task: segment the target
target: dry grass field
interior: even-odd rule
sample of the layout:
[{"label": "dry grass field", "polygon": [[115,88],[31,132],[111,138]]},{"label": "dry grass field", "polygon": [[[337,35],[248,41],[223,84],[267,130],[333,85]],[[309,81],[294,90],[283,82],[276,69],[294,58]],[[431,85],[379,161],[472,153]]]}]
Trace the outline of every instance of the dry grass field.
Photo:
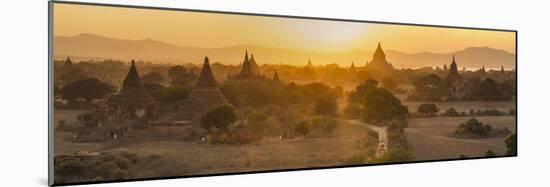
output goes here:
[{"label": "dry grass field", "polygon": [[[129,144],[117,144],[115,139],[102,143],[73,143],[65,140],[72,135],[67,132],[56,131],[56,146],[55,151],[56,155],[68,154],[80,151],[107,153],[131,153],[145,157],[157,155],[161,158],[155,161],[154,166],[149,165],[146,170],[130,171],[129,177],[133,178],[177,176],[236,172],[315,167],[341,166],[351,157],[360,152],[357,143],[360,138],[364,137],[367,126],[350,124],[342,120],[337,128],[329,134],[312,133],[306,136],[292,139],[265,138],[260,142],[243,145],[212,144],[186,141],[142,141],[139,137]],[[57,120],[74,117],[79,113],[68,111],[57,111]]]},{"label": "dry grass field", "polygon": [[[436,117],[434,118],[415,118],[409,120],[409,126],[406,130],[410,141],[415,148],[415,160],[433,160],[458,158],[463,154],[472,157],[477,157],[484,156],[485,151],[489,149],[493,150],[498,155],[503,155],[506,149],[504,142],[506,137],[491,138],[483,139],[460,139],[447,137],[447,134],[454,132],[458,125],[467,121],[471,117]],[[500,116],[498,117],[478,117],[476,118],[485,124],[489,124],[495,128],[502,128],[506,127],[515,132],[515,116]]]}]

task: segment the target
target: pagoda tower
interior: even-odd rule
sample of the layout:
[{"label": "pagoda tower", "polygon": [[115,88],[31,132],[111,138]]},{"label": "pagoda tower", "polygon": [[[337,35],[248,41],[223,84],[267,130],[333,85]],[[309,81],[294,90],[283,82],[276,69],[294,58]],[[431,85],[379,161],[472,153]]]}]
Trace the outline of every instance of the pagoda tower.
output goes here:
[{"label": "pagoda tower", "polygon": [[446,78],[445,81],[446,86],[448,89],[449,96],[458,99],[462,97],[464,95],[462,87],[463,87],[462,82],[462,78],[458,71],[458,69],[457,64],[455,60],[455,56],[453,55],[452,63],[450,64],[449,73]]},{"label": "pagoda tower", "polygon": [[391,63],[390,63],[386,60],[386,56],[381,46],[380,42],[379,42],[376,50],[374,53],[371,61],[367,63],[366,67],[369,68],[381,71],[387,73],[392,73],[394,70],[394,68]]},{"label": "pagoda tower", "polygon": [[273,76],[273,80],[276,81],[280,81],[277,70],[276,69]]},{"label": "pagoda tower", "polygon": [[142,118],[151,119],[156,119],[159,117],[158,102],[152,97],[150,93],[145,90],[144,84],[137,70],[134,59],[133,61],[132,59],[130,68],[127,75],[124,80],[121,88],[117,94],[111,97],[108,101],[108,105],[114,109],[116,115],[115,119],[119,120],[130,119]]},{"label": "pagoda tower", "polygon": [[255,78],[255,75],[252,69],[252,65],[250,61],[248,56],[248,52],[246,50],[245,55],[245,57],[241,67],[242,67],[241,71],[234,77],[237,79],[251,79]]},{"label": "pagoda tower", "polygon": [[254,56],[252,53],[249,60],[252,72],[257,75],[261,73],[260,70],[260,69],[256,62],[254,58]]},{"label": "pagoda tower", "polygon": [[205,57],[202,69],[197,82],[195,86],[191,91],[187,98],[182,104],[179,108],[177,112],[172,116],[172,123],[182,125],[189,124],[193,124],[193,126],[198,128],[200,124],[200,117],[207,112],[217,107],[222,105],[229,104],[228,100],[222,93],[217,86],[218,84],[213,75],[209,62],[209,58]]}]

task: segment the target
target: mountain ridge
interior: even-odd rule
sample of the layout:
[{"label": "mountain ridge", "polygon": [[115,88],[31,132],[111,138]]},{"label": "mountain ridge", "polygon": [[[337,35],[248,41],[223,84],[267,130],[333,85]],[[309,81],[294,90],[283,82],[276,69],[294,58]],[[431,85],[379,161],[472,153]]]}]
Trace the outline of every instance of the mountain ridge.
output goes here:
[{"label": "mountain ridge", "polygon": [[[213,62],[221,62],[229,64],[239,64],[243,59],[245,49],[254,55],[259,64],[277,64],[281,63],[297,65],[305,65],[310,58],[314,65],[319,65],[335,63],[347,68],[354,61],[357,67],[364,65],[371,60],[374,49],[370,50],[354,49],[344,51],[328,52],[270,47],[248,44],[211,48],[181,46],[148,38],[139,40],[117,39],[89,33],[83,33],[73,36],[54,36],[54,57],[59,60],[68,56],[76,56],[85,59],[117,59],[126,61],[131,59],[135,59],[165,63],[200,63],[204,56],[210,56]],[[499,68],[503,66],[507,69],[515,69],[515,55],[504,50],[491,48],[487,46],[472,46],[450,53],[439,53],[429,52],[407,53],[389,49],[384,50],[388,59],[396,68],[416,68],[430,66],[443,66],[443,64],[450,64],[453,53],[455,54],[459,67],[475,68],[483,65],[487,68]]]}]

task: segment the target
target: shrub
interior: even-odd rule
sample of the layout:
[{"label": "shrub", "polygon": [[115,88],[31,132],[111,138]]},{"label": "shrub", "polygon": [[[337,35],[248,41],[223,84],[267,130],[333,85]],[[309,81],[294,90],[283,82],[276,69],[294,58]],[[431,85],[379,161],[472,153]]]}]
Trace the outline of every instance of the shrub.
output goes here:
[{"label": "shrub", "polygon": [[344,112],[348,118],[359,118],[361,116],[362,106],[360,104],[354,103],[349,103],[346,108]]},{"label": "shrub", "polygon": [[458,113],[454,107],[450,107],[452,108],[447,109],[445,113],[447,116],[456,117],[454,116],[458,116],[462,115]]},{"label": "shrub", "polygon": [[310,128],[307,122],[305,121],[300,121],[302,122],[295,123],[294,126],[294,130],[297,134],[304,135],[308,134],[310,132]]},{"label": "shrub", "polygon": [[485,152],[485,157],[493,157],[497,156],[495,152],[492,150],[490,149]]},{"label": "shrub", "polygon": [[435,104],[431,103],[423,103],[425,104],[421,104],[418,108],[418,112],[426,116],[432,117],[436,115],[439,110],[439,109]]}]

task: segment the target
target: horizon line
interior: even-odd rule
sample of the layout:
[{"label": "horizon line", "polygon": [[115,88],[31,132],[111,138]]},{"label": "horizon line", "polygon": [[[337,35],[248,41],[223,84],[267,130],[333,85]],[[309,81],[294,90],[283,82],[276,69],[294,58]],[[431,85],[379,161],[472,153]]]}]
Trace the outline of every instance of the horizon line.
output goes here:
[{"label": "horizon line", "polygon": [[[256,44],[241,44],[231,45],[212,47],[185,46],[180,45],[165,41],[155,39],[151,37],[147,37],[142,39],[135,39],[119,38],[101,35],[99,34],[82,32],[71,36],[55,35],[54,34],[54,38],[59,37],[71,38],[76,37],[80,35],[91,35],[110,39],[115,40],[123,40],[136,42],[139,41],[145,41],[149,40],[152,41],[159,42],[175,46],[181,48],[189,47],[193,48],[206,49],[215,49],[235,47],[242,46],[253,46],[266,48],[270,48],[292,50],[296,50],[306,52],[334,53],[352,51],[356,50],[360,50],[372,52],[375,51],[370,49],[356,48],[337,50],[317,50],[309,49],[287,48],[279,47],[267,46]],[[420,52],[405,52],[388,48],[382,49],[385,51],[393,51],[408,54],[433,53],[436,54],[445,55],[454,53],[458,51],[464,50],[470,48],[488,48],[496,50],[501,50],[511,54],[516,55],[515,52],[511,52],[505,49],[491,47],[491,46],[486,45],[484,46],[467,46],[463,48],[459,49],[455,49],[450,52],[434,52],[425,50]],[[378,41],[378,43],[383,43],[382,41]]]}]

